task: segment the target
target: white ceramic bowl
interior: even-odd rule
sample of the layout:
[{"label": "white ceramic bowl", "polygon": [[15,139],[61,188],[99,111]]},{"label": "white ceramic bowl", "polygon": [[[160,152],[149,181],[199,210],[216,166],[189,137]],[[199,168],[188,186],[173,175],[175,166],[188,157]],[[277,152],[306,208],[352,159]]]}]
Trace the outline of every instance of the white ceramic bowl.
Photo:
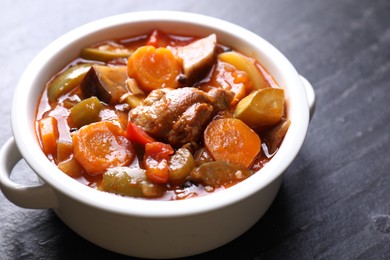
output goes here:
[{"label": "white ceramic bowl", "polygon": [[[129,13],[106,18],[82,26],[57,39],[35,57],[26,70],[20,80],[14,95],[11,118],[13,136],[2,147],[0,157],[0,178],[1,190],[10,201],[19,206],[29,208],[52,208],[61,220],[82,237],[104,248],[126,255],[148,258],[171,258],[187,256],[202,253],[225,244],[241,235],[259,220],[269,207],[279,190],[283,173],[297,155],[304,141],[310,118],[310,112],[314,107],[315,96],[311,85],[299,75],[289,61],[272,45],[257,35],[236,25],[214,18],[189,13],[162,11]],[[179,201],[155,201],[122,197],[98,191],[79,183],[61,172],[46,158],[39,145],[34,131],[34,121],[37,102],[45,83],[57,72],[80,53],[82,47],[104,40],[148,33],[155,28],[159,28],[168,33],[206,36],[216,32],[218,41],[257,59],[274,77],[281,87],[285,88],[288,110],[288,116],[291,121],[291,126],[277,154],[264,168],[246,180],[228,189],[202,197]],[[36,186],[18,184],[10,179],[11,171],[21,159],[25,160],[36,174],[41,182]]]}]

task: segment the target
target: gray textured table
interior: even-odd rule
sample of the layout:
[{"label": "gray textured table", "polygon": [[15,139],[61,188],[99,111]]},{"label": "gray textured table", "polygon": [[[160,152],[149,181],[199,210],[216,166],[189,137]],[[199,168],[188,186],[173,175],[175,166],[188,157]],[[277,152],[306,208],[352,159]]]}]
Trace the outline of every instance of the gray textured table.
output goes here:
[{"label": "gray textured table", "polygon": [[[311,124],[305,144],[291,167],[286,171],[281,189],[269,211],[254,227],[234,241],[222,247],[191,259],[215,258],[220,259],[390,259],[390,18],[390,2],[386,0],[333,0],[323,1],[301,0],[206,1],[200,0],[172,1],[106,1],[89,0],[85,1],[24,1],[2,0],[0,12],[0,88],[0,146],[12,136],[9,119],[11,98],[19,78],[27,65],[38,52],[54,39],[74,28],[87,22],[110,15],[133,11],[157,9],[189,11],[219,17],[238,24],[264,37],[280,49],[292,62],[300,73],[311,81],[317,94],[317,109]],[[120,260],[124,257],[95,246],[74,233],[61,222],[51,210],[35,210],[19,208],[11,203],[0,192],[0,259],[92,259],[98,257]],[[16,181],[29,183],[36,179],[23,160],[18,166],[13,177]]]}]

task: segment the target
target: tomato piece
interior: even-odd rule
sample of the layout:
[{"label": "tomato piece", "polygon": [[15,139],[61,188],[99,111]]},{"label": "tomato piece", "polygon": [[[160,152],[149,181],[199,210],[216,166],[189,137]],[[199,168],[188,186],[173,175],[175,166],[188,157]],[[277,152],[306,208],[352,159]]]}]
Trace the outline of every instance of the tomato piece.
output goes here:
[{"label": "tomato piece", "polygon": [[163,184],[168,182],[169,174],[169,169],[168,164],[169,156],[173,154],[174,152],[173,148],[168,144],[163,143],[159,142],[146,143],[145,148],[144,160],[145,168],[146,172],[145,173],[148,179],[154,182]]},{"label": "tomato piece", "polygon": [[128,125],[126,131],[126,137],[132,142],[144,145],[148,143],[151,143],[156,141],[150,136],[141,128],[137,126],[137,125],[130,121],[129,120]]},{"label": "tomato piece", "polygon": [[155,29],[151,34],[146,45],[150,45],[155,47],[157,48],[162,47],[166,47],[171,44],[171,40],[169,36],[163,32],[159,30]]}]

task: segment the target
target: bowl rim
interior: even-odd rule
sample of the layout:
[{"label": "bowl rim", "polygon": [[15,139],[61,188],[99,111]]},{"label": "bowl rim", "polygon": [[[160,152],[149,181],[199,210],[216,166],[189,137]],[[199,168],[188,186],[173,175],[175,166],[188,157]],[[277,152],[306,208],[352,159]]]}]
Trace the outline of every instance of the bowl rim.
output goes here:
[{"label": "bowl rim", "polygon": [[[304,142],[309,122],[309,107],[304,88],[297,72],[288,59],[270,43],[258,35],[244,28],[227,21],[214,17],[193,13],[177,11],[143,11],[126,13],[107,17],[93,21],[72,30],[56,39],[40,52],[29,64],[19,81],[13,97],[11,113],[11,121],[12,131],[17,145],[24,159],[40,178],[61,194],[81,203],[106,211],[132,216],[157,218],[185,216],[203,213],[231,205],[252,196],[280,177],[296,156]],[[156,23],[163,22],[185,23],[217,30],[224,33],[237,35],[253,41],[266,51],[272,61],[278,66],[285,68],[281,72],[288,82],[296,87],[288,99],[289,115],[299,114],[294,119],[280,149],[270,161],[258,172],[247,179],[227,189],[203,196],[184,200],[167,201],[143,199],[124,197],[96,190],[84,185],[62,173],[57,167],[48,160],[40,148],[34,131],[29,134],[25,134],[26,129],[35,129],[31,120],[35,118],[35,111],[32,119],[28,115],[32,101],[37,107],[37,100],[31,100],[32,93],[38,89],[42,93],[43,86],[36,87],[31,86],[43,72],[41,71],[55,54],[65,46],[95,33],[103,29],[109,29],[116,26],[134,23]]]}]

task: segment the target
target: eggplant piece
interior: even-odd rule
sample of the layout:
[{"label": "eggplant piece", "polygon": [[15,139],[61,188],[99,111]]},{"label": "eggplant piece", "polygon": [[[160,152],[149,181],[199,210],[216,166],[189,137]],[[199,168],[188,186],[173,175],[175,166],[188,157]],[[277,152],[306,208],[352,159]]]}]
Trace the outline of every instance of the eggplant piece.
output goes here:
[{"label": "eggplant piece", "polygon": [[213,188],[224,187],[229,187],[247,178],[252,175],[252,172],[246,168],[240,165],[235,164],[222,161],[214,161],[201,164],[201,165],[193,170],[190,175],[190,180],[195,182],[199,182],[205,185]]},{"label": "eggplant piece", "polygon": [[81,89],[85,99],[86,98],[93,96],[95,96],[100,100],[108,104],[116,104],[121,103],[122,97],[130,92],[127,86],[126,80],[128,79],[127,74],[127,66],[115,66],[93,65],[84,78],[81,84]]},{"label": "eggplant piece", "polygon": [[207,37],[203,38],[185,46],[180,47],[176,48],[176,55],[181,59],[183,66],[184,73],[187,79],[188,85],[190,86],[198,80],[207,75],[210,70],[215,62],[217,55],[216,50],[217,44],[216,35],[212,34]]}]

